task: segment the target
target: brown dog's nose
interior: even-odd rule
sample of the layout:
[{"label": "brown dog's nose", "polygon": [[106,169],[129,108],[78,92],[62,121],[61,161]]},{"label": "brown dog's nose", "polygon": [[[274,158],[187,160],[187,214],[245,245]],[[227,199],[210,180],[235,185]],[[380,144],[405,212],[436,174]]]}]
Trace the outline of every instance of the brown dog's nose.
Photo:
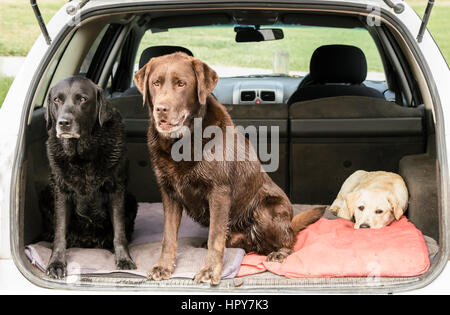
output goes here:
[{"label": "brown dog's nose", "polygon": [[157,104],[155,108],[157,112],[167,112],[168,108],[166,105]]},{"label": "brown dog's nose", "polygon": [[370,228],[370,225],[366,223],[362,224],[361,223],[360,228]]}]

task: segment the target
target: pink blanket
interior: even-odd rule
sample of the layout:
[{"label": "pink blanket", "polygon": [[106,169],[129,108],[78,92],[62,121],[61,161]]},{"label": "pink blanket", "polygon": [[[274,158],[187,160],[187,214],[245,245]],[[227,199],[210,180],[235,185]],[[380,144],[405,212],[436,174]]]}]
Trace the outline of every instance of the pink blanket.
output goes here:
[{"label": "pink blanket", "polygon": [[340,277],[400,277],[415,276],[425,273],[430,265],[427,247],[422,234],[406,217],[402,217],[399,221],[395,221],[389,226],[379,229],[362,229],[354,230],[352,222],[344,219],[330,220],[323,218],[299,233],[293,254],[288,257],[284,263],[266,262],[266,257],[251,253],[247,254],[244,258],[237,276],[242,276],[259,273],[267,270],[273,273],[291,278]]}]

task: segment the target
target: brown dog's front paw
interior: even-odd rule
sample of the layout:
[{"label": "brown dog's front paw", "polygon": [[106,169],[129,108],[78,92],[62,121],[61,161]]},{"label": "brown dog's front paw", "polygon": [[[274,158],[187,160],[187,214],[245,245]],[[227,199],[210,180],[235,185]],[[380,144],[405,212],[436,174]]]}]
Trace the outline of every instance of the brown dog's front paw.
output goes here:
[{"label": "brown dog's front paw", "polygon": [[147,278],[148,276],[148,279],[157,281],[170,279],[174,269],[173,267],[171,268],[165,266],[159,265],[155,265],[148,273]]},{"label": "brown dog's front paw", "polygon": [[291,249],[285,248],[281,248],[280,250],[271,253],[267,256],[266,261],[271,262],[276,262],[283,263],[289,255],[293,253],[293,250]]},{"label": "brown dog's front paw", "polygon": [[210,266],[205,266],[196,274],[194,278],[194,282],[199,283],[203,282],[205,283],[209,282],[213,285],[217,285],[220,283],[222,272],[222,264],[218,264]]}]

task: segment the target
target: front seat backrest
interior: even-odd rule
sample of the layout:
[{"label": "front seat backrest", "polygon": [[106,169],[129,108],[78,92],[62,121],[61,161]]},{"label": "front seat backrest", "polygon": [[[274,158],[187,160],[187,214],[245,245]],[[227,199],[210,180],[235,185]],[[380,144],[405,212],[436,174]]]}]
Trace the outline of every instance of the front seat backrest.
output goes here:
[{"label": "front seat backrest", "polygon": [[319,47],[315,50],[311,58],[310,65],[310,74],[304,78],[297,89],[288,100],[288,105],[298,102],[314,99],[328,97],[352,95],[357,96],[365,96],[379,98],[384,98],[382,93],[374,89],[365,86],[361,83],[366,79],[367,73],[367,62],[364,53],[357,47],[345,45],[327,45]]},{"label": "front seat backrest", "polygon": [[193,56],[193,54],[189,49],[179,46],[154,46],[146,48],[143,52],[142,52],[139,63],[139,69],[140,69],[147,64],[150,60],[152,58],[161,56],[166,55],[177,52],[183,52],[189,55],[189,56]]}]

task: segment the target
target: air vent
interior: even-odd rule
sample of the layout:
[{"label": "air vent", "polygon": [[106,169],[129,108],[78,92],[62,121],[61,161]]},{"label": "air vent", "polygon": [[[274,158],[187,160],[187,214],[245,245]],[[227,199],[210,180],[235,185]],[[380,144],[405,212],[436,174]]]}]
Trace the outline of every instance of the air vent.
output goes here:
[{"label": "air vent", "polygon": [[275,101],[275,92],[273,91],[261,91],[261,99],[264,101]]},{"label": "air vent", "polygon": [[253,101],[256,97],[256,92],[254,91],[242,91],[241,94],[241,101],[248,102]]}]

